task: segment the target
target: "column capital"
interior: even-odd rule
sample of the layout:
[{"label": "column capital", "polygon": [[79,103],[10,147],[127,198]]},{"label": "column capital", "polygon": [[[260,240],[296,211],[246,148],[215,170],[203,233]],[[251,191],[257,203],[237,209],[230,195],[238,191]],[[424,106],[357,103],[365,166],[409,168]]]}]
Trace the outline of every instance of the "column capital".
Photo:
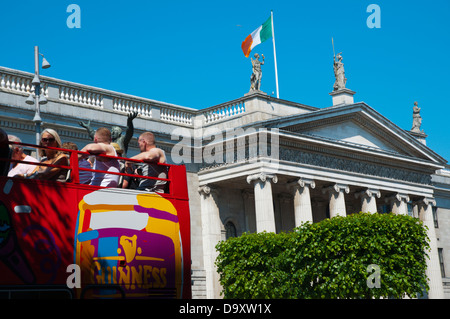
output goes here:
[{"label": "column capital", "polygon": [[216,188],[207,184],[198,187],[198,192],[202,195],[206,196],[216,194],[217,190]]},{"label": "column capital", "polygon": [[381,196],[381,192],[377,189],[370,188],[366,188],[366,189],[355,193],[355,198],[361,197],[361,212],[368,213],[373,213],[377,212],[376,198],[374,197],[380,198]]},{"label": "column capital", "polygon": [[292,189],[296,189],[300,187],[302,188],[306,186],[311,188],[314,189],[316,185],[315,186],[315,181],[312,179],[302,178],[300,178],[294,181],[288,182],[288,188]]},{"label": "column capital", "polygon": [[386,202],[387,202],[392,205],[392,211],[394,214],[407,215],[408,215],[408,211],[407,204],[410,200],[410,197],[406,194],[400,193],[398,193],[386,198]]},{"label": "column capital", "polygon": [[350,190],[348,185],[336,183],[336,184],[329,186],[325,187],[322,189],[322,193],[324,194],[328,192],[335,193],[346,192],[344,193],[349,194]]},{"label": "column capital", "polygon": [[410,199],[409,195],[401,193],[397,193],[397,194],[387,197],[386,200],[388,202],[396,201],[399,202],[405,202],[405,203],[410,201]]},{"label": "column capital", "polygon": [[344,193],[349,194],[350,190],[348,185],[336,183],[336,184],[326,187],[322,188],[322,193],[324,194],[328,193],[330,198],[329,207],[330,214],[330,218],[338,216],[346,216],[346,212],[345,197]]},{"label": "column capital", "polygon": [[360,198],[366,197],[371,198],[377,196],[375,197],[379,198],[381,197],[381,193],[380,190],[377,189],[367,188],[368,189],[358,192],[355,193],[355,198],[362,197]]},{"label": "column capital", "polygon": [[419,207],[424,206],[426,207],[431,205],[432,206],[436,206],[436,200],[434,198],[430,197],[424,197],[418,200],[413,203],[414,205],[418,205]]},{"label": "column capital", "polygon": [[251,175],[248,175],[246,181],[247,179],[247,183],[250,184],[254,181],[258,181],[259,180],[263,182],[265,182],[271,179],[273,183],[277,183],[278,182],[278,178],[277,175],[273,174],[274,175],[270,174],[262,173],[263,172]]}]

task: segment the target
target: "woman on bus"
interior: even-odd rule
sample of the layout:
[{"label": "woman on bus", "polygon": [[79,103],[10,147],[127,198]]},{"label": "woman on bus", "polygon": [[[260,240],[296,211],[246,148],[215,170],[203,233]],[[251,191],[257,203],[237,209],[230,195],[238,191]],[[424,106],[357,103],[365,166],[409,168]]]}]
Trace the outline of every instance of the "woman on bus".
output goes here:
[{"label": "woman on bus", "polygon": [[[49,180],[65,182],[67,177],[67,169],[57,168],[59,167],[41,166],[38,165],[34,171],[28,176],[27,174],[23,174],[24,178]],[[39,150],[39,153],[42,158],[40,163],[55,165],[68,166],[68,159],[66,155],[61,151],[44,148]],[[41,136],[41,140],[39,145],[45,147],[50,147],[61,148],[62,145],[61,140],[58,134],[55,130],[47,128],[42,132]]]}]

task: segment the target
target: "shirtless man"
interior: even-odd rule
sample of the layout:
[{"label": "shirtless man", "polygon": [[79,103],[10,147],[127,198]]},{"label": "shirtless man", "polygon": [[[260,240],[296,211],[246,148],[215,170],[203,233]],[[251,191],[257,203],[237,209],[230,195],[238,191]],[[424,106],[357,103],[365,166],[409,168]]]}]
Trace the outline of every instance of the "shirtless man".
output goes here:
[{"label": "shirtless man", "polygon": [[[146,132],[141,134],[138,140],[139,148],[141,152],[129,159],[141,160],[149,164],[142,164],[137,170],[140,175],[145,176],[162,178],[167,179],[167,166],[163,165],[157,165],[157,163],[166,164],[166,157],[164,152],[161,148],[156,148],[154,134],[150,132]],[[145,190],[153,192],[164,192],[166,181],[157,180],[141,178],[139,181],[138,190]],[[132,165],[132,162],[127,162],[127,166]]]}]

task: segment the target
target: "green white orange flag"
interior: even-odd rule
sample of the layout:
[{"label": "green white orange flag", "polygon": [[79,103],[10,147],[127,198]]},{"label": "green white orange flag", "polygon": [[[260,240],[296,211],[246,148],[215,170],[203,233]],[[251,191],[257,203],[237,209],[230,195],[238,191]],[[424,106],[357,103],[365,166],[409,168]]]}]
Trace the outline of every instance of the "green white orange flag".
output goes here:
[{"label": "green white orange flag", "polygon": [[272,15],[271,17],[265,21],[265,22],[249,35],[246,38],[242,43],[241,47],[245,56],[245,57],[249,57],[250,53],[255,46],[261,43],[262,43],[273,36],[272,33]]}]

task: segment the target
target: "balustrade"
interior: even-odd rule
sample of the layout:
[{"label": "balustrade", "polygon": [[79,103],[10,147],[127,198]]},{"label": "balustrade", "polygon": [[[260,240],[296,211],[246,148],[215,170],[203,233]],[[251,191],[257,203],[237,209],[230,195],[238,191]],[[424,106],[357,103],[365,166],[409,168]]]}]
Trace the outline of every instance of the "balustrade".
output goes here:
[{"label": "balustrade", "polygon": [[59,86],[59,99],[65,101],[91,106],[102,108],[103,106],[103,98],[102,94],[83,89],[76,88],[65,86]]},{"label": "balustrade", "polygon": [[160,110],[160,116],[161,120],[183,124],[192,125],[193,123],[193,118],[195,115],[195,113],[182,110],[179,110],[165,107],[161,107]]},{"label": "balustrade", "polygon": [[152,117],[152,107],[150,104],[133,100],[121,98],[114,98],[113,101],[113,110],[129,113],[132,112],[136,112],[141,116],[148,117]]},{"label": "balustrade", "polygon": [[[32,78],[31,76],[29,77],[18,75],[4,73],[0,73],[0,88],[14,91],[27,94],[34,93],[34,86],[31,84]],[[44,82],[41,82],[41,91],[40,93],[48,97],[48,84]]]},{"label": "balustrade", "polygon": [[[77,105],[121,113],[137,112],[140,116],[177,124],[194,127],[194,119],[201,120],[202,124],[209,124],[239,116],[251,110],[260,110],[251,105],[256,98],[261,105],[269,105],[271,98],[262,94],[249,95],[215,106],[200,110],[191,109],[162,102],[152,101],[145,99],[107,90],[61,80],[40,75],[41,81],[41,93],[48,98],[49,102]],[[33,92],[34,88],[31,82],[35,74],[3,67],[0,67],[0,90],[15,94],[28,95]],[[290,112],[293,106],[303,110],[305,105],[282,102],[283,104],[278,103],[277,110],[273,110],[277,115],[281,106]],[[51,111],[52,107],[47,109]]]},{"label": "balustrade", "polygon": [[205,118],[205,124],[207,124],[226,118],[241,114],[245,112],[245,103],[242,101],[237,101],[239,102],[219,106],[208,109],[202,112]]}]

